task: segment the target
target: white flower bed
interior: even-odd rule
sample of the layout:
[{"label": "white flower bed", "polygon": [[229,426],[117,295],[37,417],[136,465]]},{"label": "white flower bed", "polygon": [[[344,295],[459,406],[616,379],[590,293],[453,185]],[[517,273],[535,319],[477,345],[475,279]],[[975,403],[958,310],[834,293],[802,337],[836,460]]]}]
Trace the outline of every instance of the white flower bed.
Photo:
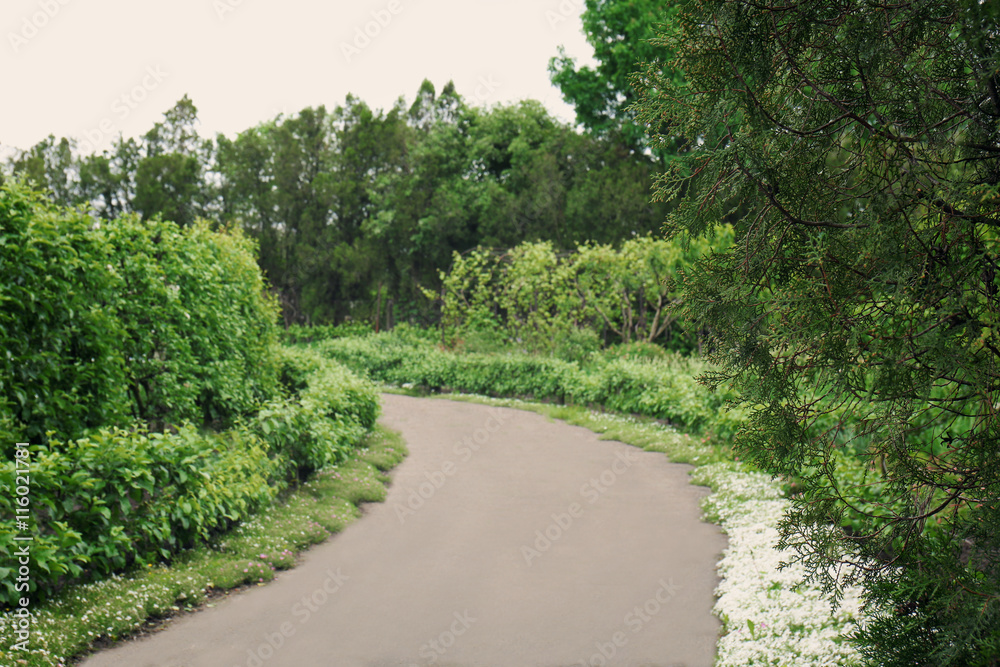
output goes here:
[{"label": "white flower bed", "polygon": [[860,617],[860,588],[847,589],[842,602],[835,611],[817,588],[798,584],[804,579],[805,569],[797,564],[778,571],[779,562],[790,560],[792,554],[776,551],[778,536],[777,526],[788,504],[777,485],[764,474],[742,472],[731,464],[712,464],[698,469],[692,474],[696,483],[710,485],[715,491],[703,504],[706,514],[728,534],[729,545],[717,568],[722,581],[717,589],[715,612],[724,623],[725,633],[718,643],[717,667],[756,665],[835,666],[860,664],[859,654],[843,639],[853,631]]}]

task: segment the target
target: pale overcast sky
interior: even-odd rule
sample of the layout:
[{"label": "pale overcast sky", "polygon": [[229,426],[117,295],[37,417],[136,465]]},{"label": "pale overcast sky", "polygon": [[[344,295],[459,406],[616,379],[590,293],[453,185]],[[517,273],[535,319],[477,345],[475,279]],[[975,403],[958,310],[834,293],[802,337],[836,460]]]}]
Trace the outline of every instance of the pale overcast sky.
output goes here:
[{"label": "pale overcast sky", "polygon": [[468,102],[482,104],[505,103],[528,98],[540,99],[554,115],[570,123],[574,114],[548,80],[547,63],[561,45],[584,62],[591,62],[592,51],[582,33],[583,0],[279,0],[0,0],[0,79],[4,93],[0,106],[0,146],[28,148],[49,134],[95,140],[100,149],[120,132],[132,137],[146,132],[182,95],[189,95],[199,110],[202,136],[235,133],[281,113],[292,114],[307,106],[337,107],[350,92],[377,108],[388,109],[401,94],[411,102],[423,78],[429,78],[439,90],[451,79]]}]

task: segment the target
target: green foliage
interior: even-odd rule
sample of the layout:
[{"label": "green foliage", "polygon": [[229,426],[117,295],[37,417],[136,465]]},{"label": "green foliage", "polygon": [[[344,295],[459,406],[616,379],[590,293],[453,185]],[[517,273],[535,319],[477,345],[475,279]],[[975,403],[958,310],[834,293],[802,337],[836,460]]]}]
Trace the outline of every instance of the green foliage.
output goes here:
[{"label": "green foliage", "polygon": [[467,332],[481,332],[497,340],[501,334],[505,341],[533,351],[549,350],[559,337],[580,325],[575,309],[578,301],[572,291],[567,263],[559,261],[550,243],[525,243],[511,250],[509,254],[497,255],[485,250],[474,250],[467,258],[456,255],[451,271],[446,275],[442,274],[444,301],[442,309],[442,326],[460,337]]},{"label": "green foliage", "polygon": [[298,324],[293,324],[282,330],[280,336],[283,343],[290,345],[311,343],[332,338],[360,336],[373,332],[372,327],[366,323],[360,322],[347,322],[337,325],[322,325],[306,326]]},{"label": "green foliage", "polygon": [[797,477],[801,490],[783,526],[783,546],[794,546],[814,576],[836,595],[835,572],[863,583],[874,619],[856,638],[872,664],[990,665],[1000,660],[1000,462],[996,402],[998,349],[997,228],[1000,224],[1000,97],[1000,60],[994,44],[1000,25],[998,5],[976,0],[911,1],[894,4],[699,0],[685,4],[679,30],[657,42],[664,60],[677,53],[684,87],[662,75],[661,61],[636,80],[642,94],[639,119],[653,127],[670,118],[673,133],[691,138],[689,154],[662,179],[656,197],[666,200],[687,193],[668,225],[672,233],[700,234],[725,220],[735,219],[735,243],[686,280],[688,315],[712,332],[711,350],[721,369],[706,379],[735,386],[752,415],[739,440],[740,451],[769,473]]},{"label": "green foliage", "polygon": [[156,215],[175,222],[182,227],[193,223],[197,215],[193,205],[196,200],[202,185],[201,178],[201,163],[194,157],[177,153],[170,153],[146,158],[139,165],[135,176],[136,182],[135,209],[148,219]]},{"label": "green foliage", "polygon": [[105,240],[91,230],[94,221],[80,213],[57,209],[41,195],[12,180],[0,187],[0,380],[0,426],[8,444],[16,440],[42,441],[48,431],[79,435],[86,429],[118,421],[128,414],[125,361],[119,344],[125,330],[114,305],[119,282],[107,268],[111,251]]},{"label": "green foliage", "polygon": [[643,342],[634,342],[611,346],[603,351],[603,356],[608,359],[613,359],[632,358],[653,360],[663,358],[666,353],[663,348],[655,344]]},{"label": "green foliage", "polygon": [[590,354],[586,365],[549,357],[520,354],[458,354],[441,350],[430,342],[398,337],[394,334],[380,334],[363,338],[343,338],[321,342],[314,347],[317,352],[377,381],[399,386],[418,387],[431,391],[460,391],[490,396],[525,397],[586,405],[602,405],[608,409],[662,419],[683,428],[723,438],[731,437],[739,427],[744,415],[742,411],[727,411],[724,406],[734,396],[721,392],[711,393],[692,378],[710,368],[701,361],[667,353],[654,360]]},{"label": "green foliage", "polygon": [[103,225],[99,233],[111,251],[108,265],[119,282],[115,310],[124,330],[121,352],[125,358],[134,417],[157,426],[186,420],[226,425],[275,392],[276,306],[265,296],[265,287],[254,258],[254,244],[241,234],[212,232],[204,222],[184,229],[162,220],[141,221],[132,215]]},{"label": "green foliage", "polygon": [[[287,486],[308,478],[313,472],[347,460],[379,415],[376,389],[341,366],[305,350],[284,350],[281,355],[282,375],[295,385],[286,397],[268,401],[256,414],[241,419],[235,428],[219,433],[205,433],[188,424],[161,433],[111,428],[92,431],[84,438],[66,441],[53,438],[45,446],[33,447],[29,458],[32,506],[32,599],[45,599],[68,583],[102,578],[133,566],[169,559],[179,551],[202,543],[267,506]],[[15,530],[9,522],[0,529],[0,549],[13,554]],[[0,465],[0,482],[6,488],[15,488],[15,463]],[[16,598],[13,577],[5,577],[0,603],[14,605]],[[0,499],[0,515],[14,515],[13,494]]]},{"label": "green foliage", "polygon": [[602,341],[598,333],[591,329],[574,328],[567,332],[554,342],[552,353],[558,359],[582,364],[590,359],[601,350]]},{"label": "green foliage", "polygon": [[32,603],[32,634],[28,652],[10,648],[17,642],[12,612],[0,613],[0,663],[30,667],[62,667],[94,649],[148,628],[150,622],[161,621],[202,604],[208,596],[234,587],[271,581],[277,572],[295,566],[298,552],[325,540],[362,515],[356,503],[384,501],[389,477],[383,473],[402,462],[407,452],[399,435],[379,428],[361,441],[349,462],[318,475],[256,516],[203,545],[181,554],[169,564],[143,568],[97,582],[67,585],[53,600]]},{"label": "green foliage", "polygon": [[576,292],[585,304],[599,315],[602,323],[613,335],[615,340],[627,344],[634,342],[658,343],[672,350],[690,351],[700,346],[700,332],[678,316],[682,298],[678,285],[688,272],[697,271],[698,260],[714,252],[724,251],[732,241],[731,229],[723,227],[711,238],[682,243],[647,237],[628,240],[616,251],[608,246],[590,245],[581,247],[572,259]]},{"label": "green foliage", "polygon": [[[116,429],[95,431],[85,438],[64,443],[53,439],[43,448],[33,448],[31,462],[31,496],[34,500],[32,524],[38,529],[31,547],[32,559],[31,598],[45,599],[67,581],[102,577],[138,563],[154,562],[202,540],[244,518],[273,499],[277,489],[267,482],[275,476],[275,464],[269,458],[265,444],[252,435],[233,432],[207,437],[188,425],[170,434],[149,434]],[[6,553],[14,553],[16,531],[9,524],[0,529],[0,540]],[[17,597],[13,577],[5,577],[0,602],[13,605]],[[5,488],[14,488],[14,463],[4,463],[0,472]],[[1,500],[3,514],[14,515],[10,497]]]},{"label": "green foliage", "polygon": [[253,244],[239,233],[212,232],[203,222],[184,229],[159,219],[143,222],[133,215],[101,223],[81,213],[58,208],[18,182],[0,188],[0,342],[5,353],[0,360],[0,403],[14,412],[0,420],[32,443],[43,442],[50,431],[69,439],[82,436],[87,429],[139,420],[160,431],[166,424],[186,422],[226,424],[275,392],[277,371],[273,357],[277,315],[255,263]]},{"label": "green foliage", "polygon": [[[596,67],[584,66],[579,68],[561,47],[559,57],[550,59],[549,70],[553,84],[560,88],[564,99],[575,107],[577,123],[598,136],[610,136],[639,153],[648,143],[646,128],[636,120],[632,106],[636,98],[635,91],[629,82],[630,76],[658,57],[665,61],[662,51],[649,44],[656,35],[657,25],[675,20],[680,2],[663,3],[652,0],[586,0],[582,20],[588,43],[593,47]],[[671,68],[664,74],[682,82],[681,73]]]},{"label": "green foliage", "polygon": [[589,350],[597,350],[601,338],[628,343],[634,341],[657,342],[676,350],[690,350],[697,345],[698,332],[686,330],[685,323],[677,319],[675,309],[680,300],[675,281],[694,268],[698,259],[713,249],[725,249],[731,237],[725,229],[712,242],[702,241],[686,246],[645,237],[628,240],[619,249],[593,244],[582,246],[569,256],[557,254],[550,243],[524,243],[503,254],[477,249],[464,256],[456,256],[449,274],[442,274],[443,291],[442,324],[447,337],[461,342],[467,350],[489,352],[512,346],[533,352],[555,353],[581,361]]},{"label": "green foliage", "polygon": [[233,139],[219,135],[212,143],[196,135],[197,110],[189,98],[183,97],[140,139],[120,139],[100,154],[90,154],[86,142],[51,137],[11,159],[8,168],[49,192],[59,205],[85,207],[107,221],[136,213],[149,222],[158,216],[185,228],[206,217],[219,227],[240,228],[259,244],[259,265],[279,302],[286,324],[341,324],[349,321],[370,323],[375,329],[391,329],[397,322],[432,323],[438,319],[434,306],[421,298],[420,288],[438,289],[438,272],[447,268],[453,254],[477,247],[511,247],[525,240],[548,240],[561,250],[586,241],[613,243],[632,236],[648,234],[659,228],[665,208],[649,200],[653,169],[646,157],[630,154],[614,141],[581,134],[556,120],[537,100],[479,109],[466,103],[449,82],[439,93],[425,81],[409,109],[401,99],[389,109],[377,110],[351,95],[337,108],[309,108],[250,127]]},{"label": "green foliage", "polygon": [[272,400],[264,404],[256,415],[246,423],[246,428],[262,437],[272,452],[279,452],[299,480],[304,480],[313,472],[346,460],[356,442],[373,427],[378,415],[378,397],[374,387],[351,373],[345,368],[306,350],[282,349],[282,367],[281,376],[285,384],[294,391],[292,398]]}]

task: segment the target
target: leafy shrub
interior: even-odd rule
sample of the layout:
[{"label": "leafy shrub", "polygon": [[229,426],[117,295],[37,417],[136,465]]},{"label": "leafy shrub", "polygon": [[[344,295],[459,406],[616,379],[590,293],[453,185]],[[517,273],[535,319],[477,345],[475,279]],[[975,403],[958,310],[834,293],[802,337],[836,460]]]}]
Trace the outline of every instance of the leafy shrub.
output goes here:
[{"label": "leafy shrub", "polygon": [[286,469],[293,472],[300,481],[317,470],[346,460],[354,444],[375,424],[379,409],[378,394],[372,384],[359,378],[340,365],[307,350],[286,349],[281,350],[281,375],[297,388],[292,397],[272,400],[264,404],[258,413],[247,422],[246,427],[261,436],[270,446],[271,451],[280,453]]},{"label": "leafy shrub", "polygon": [[588,328],[572,328],[553,343],[553,356],[571,362],[583,363],[601,349],[602,341],[597,332]]},{"label": "leafy shrub", "polygon": [[297,324],[293,324],[282,330],[281,335],[282,342],[289,345],[311,343],[333,338],[361,336],[374,332],[369,324],[362,322],[346,322],[338,325],[305,326]]},{"label": "leafy shrub", "polygon": [[[479,248],[463,256],[456,254],[450,272],[441,274],[443,296],[442,325],[449,341],[463,342],[466,351],[498,352],[505,346],[535,353],[546,353],[581,361],[599,336],[627,344],[634,341],[658,342],[673,350],[689,351],[697,346],[697,334],[678,318],[680,293],[676,286],[707,252],[731,243],[730,229],[722,228],[712,240],[699,239],[687,244],[646,237],[629,239],[616,248],[606,245],[584,244],[567,256],[556,253],[551,243],[525,242],[501,254]],[[582,337],[584,330],[592,334],[588,340]]]},{"label": "leafy shrub", "polygon": [[609,347],[602,351],[602,356],[606,359],[645,359],[649,360],[662,359],[668,354],[665,349],[655,343],[641,342],[633,342],[631,343],[618,344]]},{"label": "leafy shrub", "polygon": [[[37,531],[32,546],[31,597],[45,598],[66,581],[100,577],[137,563],[157,561],[229,527],[272,500],[277,488],[269,483],[276,469],[263,442],[251,434],[232,431],[217,435],[205,435],[186,425],[171,434],[131,432],[120,429],[102,429],[80,439],[63,443],[55,440],[32,451],[30,475],[33,519]],[[4,587],[0,592],[1,601],[12,605],[17,597],[9,569],[3,568]],[[9,522],[0,529],[0,543],[6,553],[14,553],[14,532]],[[3,463],[0,473],[5,488],[11,488],[15,480],[13,463]],[[0,514],[13,515],[11,494],[0,498]]]},{"label": "leafy shrub", "polygon": [[452,342],[453,347],[457,352],[488,354],[503,352],[509,350],[510,346],[507,334],[501,330],[499,326],[494,323],[479,322],[468,326]]},{"label": "leafy shrub", "polygon": [[106,224],[101,233],[110,251],[110,265],[119,282],[115,312],[125,333],[122,344],[134,417],[158,426],[188,420],[207,423],[229,424],[238,415],[252,410],[261,401],[273,395],[276,388],[277,307],[265,295],[265,286],[256,262],[253,242],[239,234],[212,232],[204,222],[182,229],[170,222],[125,217]]},{"label": "leafy shrub", "polygon": [[[285,350],[279,355],[289,374],[305,379],[301,390],[267,402],[257,414],[239,420],[236,427],[220,434],[204,433],[187,424],[162,434],[111,428],[93,431],[86,437],[64,442],[54,439],[31,451],[31,496],[33,500],[32,598],[46,598],[68,581],[102,577],[137,563],[152,562],[204,541],[263,508],[291,482],[325,466],[341,461],[375,422],[379,408],[376,388],[335,363],[305,350]],[[0,603],[12,604],[16,598],[9,568],[0,567],[5,585],[0,591]],[[14,532],[9,521],[0,527],[0,549],[14,554]],[[0,486],[14,488],[14,462],[0,464]],[[14,515],[13,493],[0,497],[0,516]]]},{"label": "leafy shrub", "polygon": [[92,232],[93,221],[82,213],[57,209],[44,196],[13,181],[0,186],[0,398],[0,435],[41,443],[49,431],[75,436],[87,429],[121,420],[129,414],[126,386],[125,360],[119,348],[124,329],[115,311],[116,277],[107,269],[109,250],[105,241]]},{"label": "leafy shrub", "polygon": [[743,412],[726,410],[726,402],[733,397],[721,392],[713,393],[696,381],[695,377],[711,369],[707,363],[672,353],[655,360],[591,357],[592,363],[585,365],[551,357],[523,354],[458,354],[444,351],[429,343],[402,340],[390,333],[361,338],[330,340],[316,345],[316,351],[378,381],[396,385],[415,385],[431,391],[461,391],[496,396],[511,396],[599,405],[613,410],[658,418],[690,430],[709,432],[723,438],[733,437],[743,418]]},{"label": "leafy shrub", "polygon": [[0,187],[0,350],[0,408],[7,408],[0,419],[0,428],[34,444],[44,442],[49,431],[66,440],[82,437],[88,429],[145,421],[160,431],[165,425],[186,421],[225,424],[273,395],[277,387],[274,358],[277,309],[267,298],[251,241],[237,233],[212,232],[204,223],[182,229],[173,223],[130,216],[99,224],[81,212],[55,208],[44,196],[14,181]]}]

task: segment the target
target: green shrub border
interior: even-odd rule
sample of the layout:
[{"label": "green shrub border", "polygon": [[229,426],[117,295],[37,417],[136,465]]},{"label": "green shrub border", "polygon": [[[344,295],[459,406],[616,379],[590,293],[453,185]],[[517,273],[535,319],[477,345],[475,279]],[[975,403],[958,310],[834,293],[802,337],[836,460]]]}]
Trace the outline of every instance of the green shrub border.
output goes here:
[{"label": "green shrub border", "polygon": [[661,357],[619,355],[615,352],[595,354],[585,363],[527,354],[463,354],[443,350],[431,343],[413,336],[383,333],[357,338],[336,338],[313,344],[310,348],[377,382],[399,387],[415,387],[427,392],[464,392],[494,397],[510,397],[598,407],[617,412],[651,417],[696,434],[708,435],[720,441],[731,441],[743,421],[744,410],[726,408],[733,397],[723,392],[713,392],[698,383],[694,377],[711,369],[704,361],[668,352]]},{"label": "green shrub border", "polygon": [[[142,430],[102,429],[66,443],[55,440],[33,448],[29,461],[32,507],[30,599],[42,602],[70,583],[93,581],[140,566],[167,560],[180,551],[207,542],[270,504],[281,491],[308,478],[313,472],[347,460],[355,446],[372,427],[379,413],[378,392],[370,382],[362,380],[340,365],[303,349],[281,353],[282,378],[298,378],[299,386],[284,398],[267,402],[256,414],[221,433],[203,432],[188,424],[164,433],[148,433]],[[16,590],[15,565],[11,560],[0,568],[0,603],[13,607],[26,592]],[[13,555],[18,545],[14,537],[26,535],[10,520],[0,526],[0,550]],[[0,463],[0,486],[13,489],[17,474],[14,462]],[[14,496],[0,496],[0,515],[14,517]]]}]

